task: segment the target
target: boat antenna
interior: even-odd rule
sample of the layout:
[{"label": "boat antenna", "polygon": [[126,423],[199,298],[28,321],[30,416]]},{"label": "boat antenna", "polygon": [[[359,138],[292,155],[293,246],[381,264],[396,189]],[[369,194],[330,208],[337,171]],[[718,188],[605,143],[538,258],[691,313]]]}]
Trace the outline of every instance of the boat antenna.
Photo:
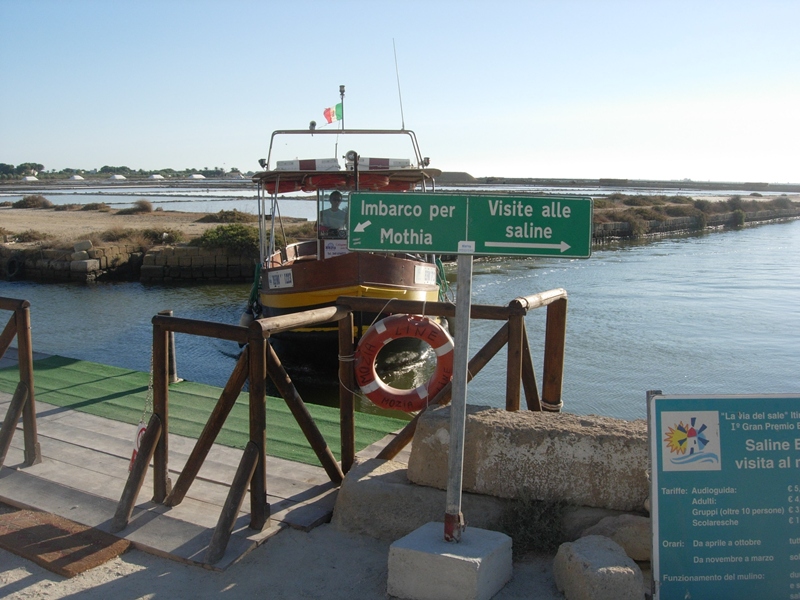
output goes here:
[{"label": "boat antenna", "polygon": [[394,37],[393,39],[393,45],[395,66],[397,83],[399,100],[400,105],[401,119],[401,129],[404,130],[405,129],[403,107],[401,91],[399,73],[397,58],[396,47]]},{"label": "boat antenna", "polygon": [[345,89],[345,85],[340,85],[339,87],[342,109],[341,128],[343,132],[345,128],[344,115],[344,105]]}]

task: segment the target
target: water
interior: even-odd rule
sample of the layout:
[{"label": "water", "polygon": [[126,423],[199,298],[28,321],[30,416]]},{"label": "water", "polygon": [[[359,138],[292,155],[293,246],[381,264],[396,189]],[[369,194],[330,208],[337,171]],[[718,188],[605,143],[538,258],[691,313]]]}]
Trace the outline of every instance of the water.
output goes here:
[{"label": "water", "polygon": [[[646,416],[645,391],[658,388],[669,394],[714,394],[800,392],[800,267],[800,221],[730,231],[672,238],[637,244],[623,244],[596,251],[590,259],[562,261],[548,259],[502,260],[476,263],[473,279],[473,301],[489,304],[506,303],[511,297],[559,287],[565,288],[569,295],[563,395],[566,411],[584,414],[592,413],[624,418],[642,418]],[[541,377],[541,347],[544,335],[544,308],[528,315],[526,322],[532,347],[538,344],[537,374]],[[470,402],[481,403],[481,395],[504,385],[500,364],[469,390]],[[486,335],[482,326],[470,345],[475,348]]]},{"label": "water", "polygon": [[[513,298],[560,287],[567,289],[569,300],[563,395],[566,412],[632,419],[646,416],[645,391],[658,388],[669,394],[800,393],[800,351],[800,220],[790,222],[637,243],[622,243],[597,249],[590,259],[578,260],[493,258],[474,262],[473,303],[505,305]],[[147,286],[137,283],[84,285],[1,281],[0,296],[28,299],[32,304],[32,336],[35,350],[141,370],[149,370],[152,315],[169,308],[179,317],[237,323],[250,285]],[[239,349],[234,343],[176,334],[179,375],[185,379],[223,386],[232,369]],[[502,351],[468,386],[468,403],[504,406],[505,355]],[[526,319],[537,375],[541,386],[545,309],[536,309]],[[498,322],[472,322],[471,355],[498,329]],[[335,385],[329,382],[300,391],[308,400],[330,402],[335,395]]]}]

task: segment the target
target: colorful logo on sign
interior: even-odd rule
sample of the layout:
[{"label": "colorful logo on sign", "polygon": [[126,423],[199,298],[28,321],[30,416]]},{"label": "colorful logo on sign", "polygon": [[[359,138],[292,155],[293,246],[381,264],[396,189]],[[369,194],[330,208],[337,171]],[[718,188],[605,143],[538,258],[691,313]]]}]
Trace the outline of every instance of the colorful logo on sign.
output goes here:
[{"label": "colorful logo on sign", "polygon": [[662,434],[662,466],[664,471],[698,471],[721,470],[721,457],[719,431],[719,413],[715,411],[702,411],[698,412],[665,412],[661,413]]}]

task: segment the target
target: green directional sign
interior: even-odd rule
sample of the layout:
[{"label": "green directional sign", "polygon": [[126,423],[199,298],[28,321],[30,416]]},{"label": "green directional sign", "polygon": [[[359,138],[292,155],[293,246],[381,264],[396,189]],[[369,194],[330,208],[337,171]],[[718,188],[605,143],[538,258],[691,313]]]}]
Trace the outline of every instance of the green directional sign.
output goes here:
[{"label": "green directional sign", "polygon": [[351,230],[347,246],[351,250],[418,252],[447,254],[506,255],[589,257],[591,253],[592,223],[592,202],[591,198],[561,197],[454,195],[438,193],[392,193],[358,192],[351,195],[349,206],[349,221]]}]

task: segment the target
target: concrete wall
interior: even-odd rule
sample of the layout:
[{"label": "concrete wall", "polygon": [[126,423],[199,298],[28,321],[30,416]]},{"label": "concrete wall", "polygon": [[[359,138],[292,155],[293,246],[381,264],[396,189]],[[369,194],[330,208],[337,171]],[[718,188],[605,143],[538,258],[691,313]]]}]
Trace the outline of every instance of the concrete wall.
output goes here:
[{"label": "concrete wall", "polygon": [[160,283],[195,281],[252,282],[257,259],[246,256],[229,254],[221,250],[211,250],[189,246],[167,246],[153,249],[145,255],[140,273],[141,282]]},{"label": "concrete wall", "polygon": [[0,277],[8,277],[9,263],[13,257],[18,265],[22,261],[23,268],[16,273],[13,278],[42,281],[68,281],[91,282],[109,279],[140,281],[148,283],[199,282],[252,282],[257,259],[251,257],[231,254],[221,250],[209,250],[196,247],[183,246],[154,248],[145,253],[136,246],[120,244],[93,248],[90,241],[76,243],[73,250],[15,250],[12,246],[0,247]]},{"label": "concrete wall", "polygon": [[[626,421],[604,417],[527,411],[509,412],[488,407],[468,406],[465,441],[463,487],[465,491],[505,498],[515,498],[524,495],[536,500],[563,501],[576,505],[627,511],[642,511],[649,492],[647,476],[648,460],[646,421]],[[423,412],[415,432],[408,469],[408,478],[415,484],[447,489],[450,409],[446,407]]]}]

